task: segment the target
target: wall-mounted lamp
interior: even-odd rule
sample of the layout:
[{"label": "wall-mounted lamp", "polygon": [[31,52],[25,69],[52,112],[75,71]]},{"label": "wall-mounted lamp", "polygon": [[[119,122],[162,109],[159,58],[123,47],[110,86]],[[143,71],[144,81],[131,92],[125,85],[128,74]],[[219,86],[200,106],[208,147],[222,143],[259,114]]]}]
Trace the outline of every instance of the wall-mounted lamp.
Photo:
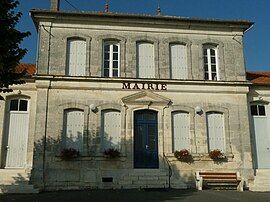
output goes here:
[{"label": "wall-mounted lamp", "polygon": [[196,106],[195,108],[195,112],[198,114],[202,114],[202,112],[203,112],[201,107],[200,106]]},{"label": "wall-mounted lamp", "polygon": [[90,110],[95,113],[98,111],[98,108],[93,104],[90,105]]}]

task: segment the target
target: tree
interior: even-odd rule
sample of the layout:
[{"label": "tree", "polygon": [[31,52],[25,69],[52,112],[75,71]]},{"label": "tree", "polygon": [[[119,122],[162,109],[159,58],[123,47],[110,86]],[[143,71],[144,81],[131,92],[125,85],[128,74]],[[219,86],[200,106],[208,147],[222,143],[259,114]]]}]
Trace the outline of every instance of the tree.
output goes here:
[{"label": "tree", "polygon": [[16,25],[23,13],[19,12],[15,12],[14,9],[19,5],[19,1],[15,0],[0,0],[0,93],[12,92],[12,89],[8,88],[12,85],[17,84],[22,84],[26,82],[22,78],[26,72],[16,73],[16,67],[27,52],[27,49],[20,48],[20,44],[24,38],[30,35],[30,32],[21,32],[16,29]]}]

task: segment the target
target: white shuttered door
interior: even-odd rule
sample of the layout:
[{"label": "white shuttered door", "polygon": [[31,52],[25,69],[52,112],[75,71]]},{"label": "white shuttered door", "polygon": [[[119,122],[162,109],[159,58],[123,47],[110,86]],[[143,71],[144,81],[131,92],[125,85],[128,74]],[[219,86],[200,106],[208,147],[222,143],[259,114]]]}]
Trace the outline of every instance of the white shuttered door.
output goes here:
[{"label": "white shuttered door", "polygon": [[28,107],[29,109],[28,101],[26,100],[13,100],[10,102],[14,102],[10,105],[9,115],[7,120],[9,121],[7,122],[8,128],[8,136],[7,155],[5,167],[8,168],[19,168],[24,167],[26,162],[27,146],[28,135],[29,121],[29,112]]},{"label": "white shuttered door", "polygon": [[188,78],[187,61],[187,52],[186,45],[177,44],[173,44],[170,46],[171,62],[171,78],[174,79],[186,79]]},{"label": "white shuttered door", "polygon": [[183,149],[190,149],[190,120],[189,113],[181,112],[175,112],[171,114],[173,115],[172,116],[173,142],[173,151],[179,150],[177,151],[179,151]]},{"label": "white shuttered door", "polygon": [[84,112],[79,110],[75,110],[71,109],[72,110],[66,110],[64,116],[64,132],[65,130],[64,137],[64,147],[67,148],[72,148],[77,150],[81,152],[83,151],[83,142],[84,122]]},{"label": "white shuttered door", "polygon": [[115,148],[120,149],[121,137],[121,115],[119,111],[104,110],[102,114],[102,124],[103,132],[102,130],[103,136],[103,140],[102,138],[103,144],[103,149],[105,150],[111,148]]},{"label": "white shuttered door", "polygon": [[138,72],[137,74],[139,78],[155,78],[155,68],[154,49],[154,45],[151,43],[139,43],[137,46],[137,68]]},{"label": "white shuttered door", "polygon": [[224,118],[222,113],[216,113],[212,112],[214,113],[207,113],[207,120],[208,138],[208,143],[209,151],[211,151],[215,149],[218,149],[222,151],[222,152],[226,152],[225,149],[225,142],[224,123]]},{"label": "white shuttered door", "polygon": [[68,60],[67,74],[71,76],[83,76],[85,75],[86,59],[86,41],[82,40],[78,40],[72,39],[74,40],[68,40],[67,54]]}]

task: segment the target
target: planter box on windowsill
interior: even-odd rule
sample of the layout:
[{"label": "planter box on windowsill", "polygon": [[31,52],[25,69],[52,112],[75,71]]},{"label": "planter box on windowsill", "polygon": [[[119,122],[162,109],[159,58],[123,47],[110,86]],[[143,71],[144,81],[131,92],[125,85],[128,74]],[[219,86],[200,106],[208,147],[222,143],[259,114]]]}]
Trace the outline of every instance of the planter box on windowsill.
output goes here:
[{"label": "planter box on windowsill", "polygon": [[[208,153],[202,154],[195,153],[191,153],[192,157],[194,161],[214,161],[214,160],[210,158]],[[165,157],[167,157],[172,161],[179,161],[176,157],[175,159],[174,153],[169,153],[165,155],[167,156]],[[231,154],[225,154],[226,158],[227,158],[227,162],[229,162],[233,161],[234,155],[230,153]]]}]

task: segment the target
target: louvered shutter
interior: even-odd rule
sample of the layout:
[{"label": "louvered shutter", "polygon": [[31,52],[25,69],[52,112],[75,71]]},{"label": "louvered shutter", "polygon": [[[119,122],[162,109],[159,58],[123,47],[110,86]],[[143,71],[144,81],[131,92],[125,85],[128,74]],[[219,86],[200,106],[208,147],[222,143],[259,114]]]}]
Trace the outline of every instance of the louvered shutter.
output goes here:
[{"label": "louvered shutter", "polygon": [[64,124],[64,132],[65,130],[64,140],[65,148],[72,148],[76,149],[81,152],[83,151],[83,142],[84,122],[84,112],[79,110],[67,110],[65,111]]},{"label": "louvered shutter", "polygon": [[189,113],[181,112],[174,112],[173,114],[172,112],[172,116],[173,142],[173,151],[179,150],[177,151],[179,151],[183,149],[190,149],[190,120]]},{"label": "louvered shutter", "polygon": [[187,59],[187,50],[185,45],[177,44],[175,44],[170,46],[171,60],[171,78],[174,79],[186,79],[188,78]]},{"label": "louvered shutter", "polygon": [[73,76],[83,76],[85,75],[86,59],[86,41],[82,40],[68,40],[67,55],[68,53],[68,75]]},{"label": "louvered shutter", "polygon": [[150,43],[139,43],[137,47],[137,51],[138,57],[137,55],[138,63],[137,61],[138,69],[138,77],[141,78],[155,78],[155,68],[154,49],[154,45]]},{"label": "louvered shutter", "polygon": [[103,149],[105,150],[111,148],[115,148],[120,149],[121,137],[121,116],[120,112],[116,111],[111,111],[107,110],[102,112],[102,125],[103,129],[102,133],[103,137],[102,142],[103,140]]},{"label": "louvered shutter", "polygon": [[207,119],[208,137],[209,151],[211,151],[215,149],[219,149],[220,150],[223,152],[225,152],[225,142],[224,125],[224,121],[223,114],[221,113],[207,113]]}]

